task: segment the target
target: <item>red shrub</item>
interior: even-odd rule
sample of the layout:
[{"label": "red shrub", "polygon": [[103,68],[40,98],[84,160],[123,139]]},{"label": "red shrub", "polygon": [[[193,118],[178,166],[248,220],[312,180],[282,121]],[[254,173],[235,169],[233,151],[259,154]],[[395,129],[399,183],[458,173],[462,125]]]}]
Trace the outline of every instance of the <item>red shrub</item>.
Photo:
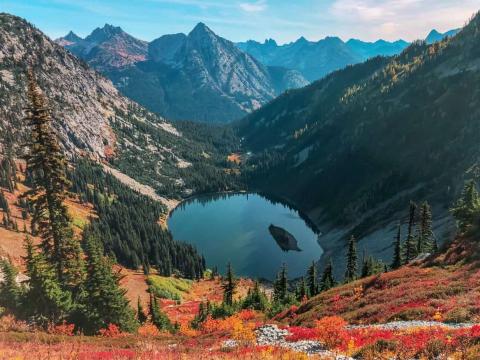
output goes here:
[{"label": "red shrub", "polygon": [[285,340],[293,342],[303,340],[314,340],[318,338],[318,334],[317,330],[313,328],[299,327],[288,327],[290,328],[286,328],[290,333],[292,335],[287,336]]}]

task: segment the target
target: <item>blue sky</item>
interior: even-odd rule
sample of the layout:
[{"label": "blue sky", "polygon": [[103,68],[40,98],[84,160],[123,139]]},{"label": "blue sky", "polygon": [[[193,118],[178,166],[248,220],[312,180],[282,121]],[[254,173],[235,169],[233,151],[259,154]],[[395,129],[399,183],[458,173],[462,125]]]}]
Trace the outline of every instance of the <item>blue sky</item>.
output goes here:
[{"label": "blue sky", "polygon": [[425,37],[432,28],[443,31],[462,26],[471,15],[480,9],[480,0],[95,0],[0,0],[0,11],[14,14],[25,18],[34,24],[53,38],[61,36],[72,30],[83,37],[95,28],[106,23],[121,26],[124,30],[137,37],[146,40],[151,40],[167,33],[188,32],[200,21],[205,23],[220,35],[233,41],[242,41],[248,39],[263,40],[267,38],[274,38],[280,43],[292,41],[304,35],[308,40],[318,40],[328,35],[338,36],[343,39],[358,38],[365,40],[374,40],[381,38],[392,40],[400,38],[411,40]]}]

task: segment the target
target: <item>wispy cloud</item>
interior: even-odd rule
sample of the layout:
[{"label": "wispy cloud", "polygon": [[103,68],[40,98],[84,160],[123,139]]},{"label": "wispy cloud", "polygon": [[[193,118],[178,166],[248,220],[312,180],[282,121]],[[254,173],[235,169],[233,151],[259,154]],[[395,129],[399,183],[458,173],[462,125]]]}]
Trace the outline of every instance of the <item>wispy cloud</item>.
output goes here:
[{"label": "wispy cloud", "polygon": [[266,0],[258,0],[260,1],[252,2],[244,2],[239,4],[239,7],[244,11],[250,13],[257,13],[265,11],[268,7]]}]

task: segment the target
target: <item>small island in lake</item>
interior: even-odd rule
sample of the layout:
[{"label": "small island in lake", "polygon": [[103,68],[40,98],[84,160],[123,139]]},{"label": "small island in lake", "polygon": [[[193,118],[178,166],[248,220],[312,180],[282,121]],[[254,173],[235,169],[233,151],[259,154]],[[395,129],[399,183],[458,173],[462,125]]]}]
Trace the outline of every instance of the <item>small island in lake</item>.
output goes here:
[{"label": "small island in lake", "polygon": [[272,223],[269,227],[269,231],[272,236],[283,251],[302,251],[298,246],[297,241],[293,235],[284,229],[280,227],[274,226]]}]

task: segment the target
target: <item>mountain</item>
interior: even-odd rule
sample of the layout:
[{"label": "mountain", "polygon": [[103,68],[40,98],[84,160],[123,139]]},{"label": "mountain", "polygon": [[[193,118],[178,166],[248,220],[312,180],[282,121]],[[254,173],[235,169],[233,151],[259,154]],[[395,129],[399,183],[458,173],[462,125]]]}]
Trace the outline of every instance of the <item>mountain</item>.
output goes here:
[{"label": "mountain", "polygon": [[425,40],[428,44],[432,44],[436,42],[440,41],[447,37],[451,37],[456,35],[460,30],[461,29],[455,29],[448,31],[444,33],[440,33],[436,30],[435,29],[430,32]]},{"label": "mountain", "polygon": [[[374,42],[367,42],[356,39],[351,39],[345,42],[336,37],[328,37],[317,42],[311,42],[302,37],[296,41],[283,45],[278,45],[276,41],[268,38],[263,44],[253,40],[237,43],[238,47],[251,55],[267,66],[280,66],[299,71],[308,81],[315,81],[336,70],[341,69],[348,65],[355,64],[376,56],[392,56],[400,54],[411,43],[401,40],[391,42],[380,39]],[[427,44],[431,44],[458,33],[459,29],[455,29],[442,34],[433,29],[426,39]]]},{"label": "mountain", "polygon": [[360,62],[362,58],[348,47],[342,40],[337,37],[328,37],[317,42],[311,42],[302,37],[296,41],[288,44],[279,46],[274,40],[266,40],[263,44],[252,40],[242,43],[237,43],[238,47],[268,66],[279,66],[299,71],[304,77],[310,81],[316,80],[334,71],[342,68],[348,65]]},{"label": "mountain", "polygon": [[472,22],[454,37],[429,45],[424,42],[415,42],[399,55],[392,58],[375,58],[334,73],[307,87],[284,94],[246,118],[239,125],[239,135],[244,138],[245,150],[258,154],[252,161],[250,180],[252,187],[289,200],[313,220],[322,234],[319,240],[325,251],[324,260],[333,255],[336,267],[343,268],[346,240],[352,233],[360,239],[360,248],[389,261],[392,254],[392,241],[398,220],[405,220],[405,210],[410,200],[422,201],[427,200],[433,205],[436,231],[439,241],[452,227],[453,223],[447,211],[463,181],[464,172],[475,163],[480,155],[477,136],[480,125],[479,119],[480,41],[480,14]]},{"label": "mountain", "polygon": [[102,28],[96,28],[90,35],[83,39],[71,32],[64,37],[57,39],[56,42],[65,47],[73,53],[85,60],[99,71],[105,71],[110,69],[121,68],[139,61],[142,61],[146,59],[148,44],[144,41],[135,38],[123,31],[121,28],[107,24]]},{"label": "mountain", "polygon": [[[153,111],[174,120],[193,120],[209,122],[226,122],[240,118],[271,100],[287,89],[305,86],[308,82],[297,72],[279,67],[270,68],[263,65],[251,56],[238,49],[233,43],[218,36],[203,23],[199,23],[188,35],[182,34],[165,35],[147,44],[138,40],[123,32],[120,28],[107,25],[101,29],[97,29],[85,39],[66,46],[71,51],[110,78],[122,93]],[[59,41],[70,41],[66,37]]]},{"label": "mountain", "polygon": [[[178,199],[193,192],[205,190],[212,191],[218,186],[223,189],[229,188],[228,177],[220,164],[224,161],[225,155],[219,155],[211,144],[213,131],[206,134],[204,129],[183,124],[173,125],[120,94],[111,82],[21,18],[6,14],[0,14],[0,143],[5,144],[13,139],[18,145],[25,142],[25,131],[24,110],[27,105],[26,88],[28,67],[33,69],[40,87],[50,101],[55,127],[59,134],[63,147],[70,158],[84,156],[100,162],[113,174],[136,190],[171,206],[167,199]],[[235,141],[228,138],[229,131],[223,129],[215,142],[234,145]],[[102,37],[101,32],[96,32],[98,42]],[[198,133],[204,137],[201,141]]]},{"label": "mountain", "polygon": [[357,54],[364,60],[377,56],[391,56],[396,55],[400,53],[407,47],[408,47],[409,43],[403,40],[399,40],[394,42],[389,42],[384,40],[380,40],[373,42],[366,42],[356,39],[351,39],[346,42],[346,45],[356,54]]}]

